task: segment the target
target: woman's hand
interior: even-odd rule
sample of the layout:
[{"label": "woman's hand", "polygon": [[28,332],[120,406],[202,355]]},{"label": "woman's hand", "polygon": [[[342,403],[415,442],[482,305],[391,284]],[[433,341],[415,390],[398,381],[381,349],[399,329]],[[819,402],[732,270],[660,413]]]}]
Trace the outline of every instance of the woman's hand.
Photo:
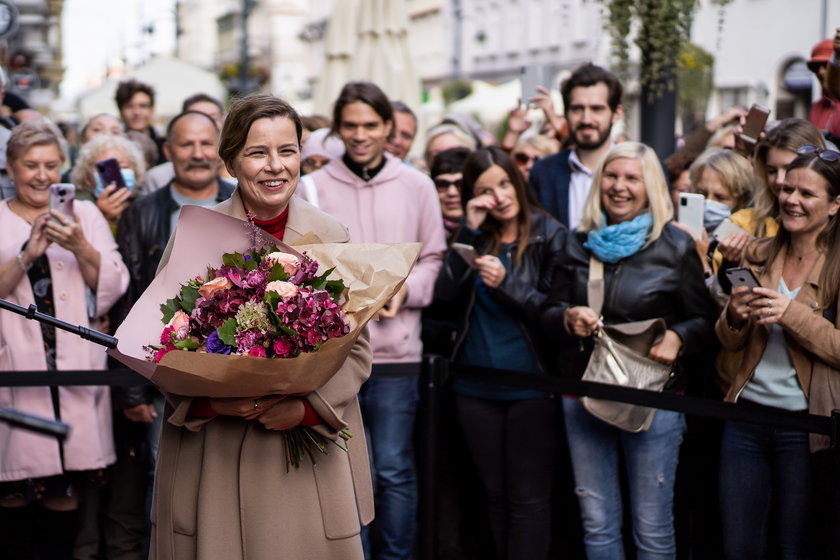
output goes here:
[{"label": "woman's hand", "polygon": [[487,193],[474,197],[468,201],[466,208],[466,224],[470,229],[477,230],[484,222],[487,216],[488,212],[497,206],[497,202],[495,198],[492,194]]},{"label": "woman's hand", "polygon": [[725,239],[720,242],[718,249],[721,253],[725,262],[738,264],[742,262],[743,254],[745,249],[754,238],[750,235],[746,233],[729,234]]},{"label": "woman's hand", "polygon": [[158,416],[153,404],[140,404],[138,405],[124,409],[123,412],[126,418],[132,422],[145,423],[152,423],[157,416]]},{"label": "woman's hand", "polygon": [[576,306],[566,310],[564,318],[565,324],[568,331],[580,337],[587,337],[591,336],[599,325],[600,321],[600,317],[590,308],[586,306]]},{"label": "woman's hand", "polygon": [[506,270],[499,258],[493,255],[484,255],[476,258],[474,262],[478,269],[481,280],[487,286],[491,288],[498,288],[503,281],[506,275]]},{"label": "woman's hand", "polygon": [[545,116],[547,122],[549,122],[556,131],[561,131],[563,127],[563,119],[556,114],[554,108],[552,99],[549,90],[542,86],[537,86],[538,94],[529,98],[528,101],[534,107],[542,110]]},{"label": "woman's hand", "polygon": [[44,254],[49,246],[53,242],[46,236],[45,228],[50,218],[49,212],[45,212],[37,217],[33,223],[29,239],[22,255],[24,265],[28,266]]},{"label": "woman's hand", "polygon": [[751,316],[751,303],[759,297],[753,293],[753,289],[747,286],[737,286],[732,289],[727,308],[727,321],[730,326],[736,329],[742,328],[744,324],[748,322]]},{"label": "woman's hand", "polygon": [[89,244],[85,236],[77,216],[75,222],[57,210],[50,210],[49,215],[55,220],[47,220],[45,227],[45,234],[48,240],[56,243],[67,250],[77,254],[87,248]]},{"label": "woman's hand", "polygon": [[104,189],[96,201],[97,206],[108,221],[112,223],[116,221],[130,204],[132,192],[126,188],[117,188],[113,181]]},{"label": "woman's hand", "polygon": [[267,429],[280,431],[290,429],[298,426],[303,419],[305,414],[305,408],[301,398],[293,397],[276,403],[257,418]]},{"label": "woman's hand", "polygon": [[271,396],[253,397],[219,398],[209,398],[209,404],[211,408],[221,415],[236,416],[248,420],[254,419],[266,412],[280,401],[286,398],[284,395],[269,395]]},{"label": "woman's hand", "polygon": [[651,347],[648,356],[651,360],[670,365],[676,361],[683,343],[679,335],[674,330],[666,330],[664,337],[660,342]]},{"label": "woman's hand", "polygon": [[521,100],[515,108],[511,109],[508,115],[508,130],[513,133],[520,135],[530,127],[532,123],[527,117],[527,109],[521,108]]},{"label": "woman's hand", "polygon": [[752,293],[755,297],[751,304],[750,317],[755,320],[757,324],[764,325],[771,325],[777,323],[785,312],[789,305],[791,300],[787,297],[778,292],[768,288],[758,287],[760,288],[754,288]]},{"label": "woman's hand", "polygon": [[408,286],[404,282],[399,291],[392,297],[387,306],[381,309],[378,314],[380,319],[391,318],[395,317],[399,311],[402,305],[407,298],[408,294]]}]

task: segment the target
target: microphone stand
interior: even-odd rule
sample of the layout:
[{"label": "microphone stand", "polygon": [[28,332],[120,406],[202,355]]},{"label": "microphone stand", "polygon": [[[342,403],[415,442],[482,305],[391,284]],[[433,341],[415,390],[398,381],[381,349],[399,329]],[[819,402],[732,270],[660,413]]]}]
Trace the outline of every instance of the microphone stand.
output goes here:
[{"label": "microphone stand", "polygon": [[[117,348],[117,338],[101,332],[81,326],[76,326],[37,311],[37,307],[32,303],[27,309],[0,298],[0,309],[4,309],[33,320],[48,324],[56,328],[75,334],[81,338],[109,348]],[[54,436],[61,441],[69,434],[70,426],[65,423],[25,413],[9,408],[0,408],[0,422],[5,422],[18,427]]]}]

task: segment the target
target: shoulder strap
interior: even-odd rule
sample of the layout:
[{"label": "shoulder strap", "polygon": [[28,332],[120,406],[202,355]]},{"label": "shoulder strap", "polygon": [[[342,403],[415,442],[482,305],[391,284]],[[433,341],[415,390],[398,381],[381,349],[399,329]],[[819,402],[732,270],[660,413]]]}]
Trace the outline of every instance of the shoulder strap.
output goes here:
[{"label": "shoulder strap", "polygon": [[605,292],[604,287],[603,263],[591,254],[589,264],[589,274],[587,286],[587,290],[588,306],[599,316],[602,310]]}]

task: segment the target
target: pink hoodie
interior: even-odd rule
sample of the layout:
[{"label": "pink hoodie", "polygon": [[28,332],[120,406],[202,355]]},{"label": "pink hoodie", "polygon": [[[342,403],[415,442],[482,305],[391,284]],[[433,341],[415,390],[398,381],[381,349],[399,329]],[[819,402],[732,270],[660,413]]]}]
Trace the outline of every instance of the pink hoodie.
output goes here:
[{"label": "pink hoodie", "polygon": [[[404,363],[419,362],[422,354],[420,310],[431,303],[436,279],[442,263],[442,255],[446,248],[442,216],[435,188],[430,178],[386,153],[387,164],[374,178],[366,182],[349,170],[340,158],[332,160],[328,165],[310,175],[316,186],[321,210],[334,216],[349,228],[351,242],[387,243],[418,242],[424,243],[419,259],[407,280],[408,296],[396,317],[369,323],[371,341],[375,363]],[[298,191],[304,198],[305,193]]]}]

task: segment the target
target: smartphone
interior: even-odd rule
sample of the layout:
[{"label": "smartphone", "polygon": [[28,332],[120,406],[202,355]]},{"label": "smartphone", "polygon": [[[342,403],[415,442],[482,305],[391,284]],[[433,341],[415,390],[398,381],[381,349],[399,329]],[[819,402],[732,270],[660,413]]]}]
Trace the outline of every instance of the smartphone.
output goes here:
[{"label": "smartphone", "polygon": [[[100,178],[103,189],[112,183],[115,183],[117,189],[126,187],[123,179],[119,161],[115,158],[111,158],[105,160],[99,161],[95,163],[96,171]],[[101,194],[101,190],[97,189],[96,195],[99,196]]]},{"label": "smartphone", "polygon": [[[49,210],[57,210],[71,221],[75,220],[74,208],[75,186],[70,183],[59,183],[50,185],[49,196]],[[54,216],[53,220],[58,221]]]},{"label": "smartphone", "polygon": [[725,274],[732,287],[745,286],[752,288],[760,287],[760,284],[751,269],[747,267],[734,268],[726,269]]},{"label": "smartphone", "polygon": [[769,109],[758,104],[753,104],[750,109],[746,117],[745,122],[740,135],[742,139],[754,146],[757,142],[764,127],[768,119],[770,113]]},{"label": "smartphone", "polygon": [[528,107],[527,99],[537,94],[537,87],[546,85],[545,73],[543,65],[531,65],[521,67],[520,71],[521,77],[522,94],[521,98],[524,108]]},{"label": "smartphone", "polygon": [[678,222],[689,227],[694,234],[698,237],[702,237],[702,233],[704,228],[704,205],[705,199],[703,195],[694,193],[680,193],[679,197]]},{"label": "smartphone", "polygon": [[476,268],[475,259],[479,257],[479,255],[473,246],[457,242],[451,244],[451,249],[455,251],[458,255],[462,257],[471,268]]},{"label": "smartphone", "polygon": [[713,232],[712,237],[718,241],[722,241],[731,235],[735,234],[748,233],[740,227],[727,218],[723,220]]}]

